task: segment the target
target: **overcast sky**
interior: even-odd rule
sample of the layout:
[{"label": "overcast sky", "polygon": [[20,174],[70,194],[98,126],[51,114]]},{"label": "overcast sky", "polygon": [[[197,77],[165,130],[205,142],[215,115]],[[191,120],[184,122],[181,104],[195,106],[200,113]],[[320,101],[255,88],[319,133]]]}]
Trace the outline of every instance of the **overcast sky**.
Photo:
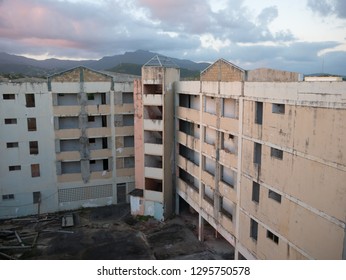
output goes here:
[{"label": "overcast sky", "polygon": [[325,72],[346,75],[346,0],[185,0],[0,0],[0,51],[41,59],[49,58],[94,59],[140,49],[156,52],[168,56],[196,61],[212,62],[219,58],[224,58],[246,69],[252,69],[260,67],[268,67],[307,73]]}]

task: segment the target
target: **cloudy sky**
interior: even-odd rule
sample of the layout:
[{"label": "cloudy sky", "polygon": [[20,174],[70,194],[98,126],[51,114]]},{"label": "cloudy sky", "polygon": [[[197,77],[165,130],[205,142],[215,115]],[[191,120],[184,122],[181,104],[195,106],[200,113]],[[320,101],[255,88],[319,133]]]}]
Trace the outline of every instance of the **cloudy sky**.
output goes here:
[{"label": "cloudy sky", "polygon": [[196,61],[212,62],[219,58],[224,58],[246,69],[253,69],[259,67],[268,67],[307,73],[325,72],[346,75],[346,0],[340,0],[124,0],[0,0],[0,51],[41,59],[49,58],[88,59],[98,59],[104,56],[119,54],[140,49],[153,51],[168,56]]}]

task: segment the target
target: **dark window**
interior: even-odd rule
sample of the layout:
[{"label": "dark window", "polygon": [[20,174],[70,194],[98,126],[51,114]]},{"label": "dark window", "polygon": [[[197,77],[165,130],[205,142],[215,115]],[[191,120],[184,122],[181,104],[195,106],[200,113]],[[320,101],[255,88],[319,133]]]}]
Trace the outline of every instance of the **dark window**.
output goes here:
[{"label": "dark window", "polygon": [[31,164],[31,177],[40,177],[40,165],[38,164]]},{"label": "dark window", "polygon": [[6,143],[7,148],[17,148],[18,146],[18,142],[8,142],[10,143]]},{"label": "dark window", "polygon": [[9,171],[16,171],[21,170],[21,166],[20,165],[16,165],[14,166],[9,166]]},{"label": "dark window", "polygon": [[102,121],[102,127],[107,127],[107,116],[103,116],[101,117]]},{"label": "dark window", "polygon": [[2,195],[2,199],[5,200],[13,200],[15,198],[14,195],[15,194],[5,194],[7,195]]},{"label": "dark window", "polygon": [[34,154],[35,155],[39,153],[38,146],[38,141],[31,141],[29,142],[30,154]]},{"label": "dark window", "polygon": [[255,240],[257,240],[258,236],[258,224],[255,220],[251,219],[250,220],[250,237]]},{"label": "dark window", "polygon": [[15,98],[15,94],[3,94],[3,100],[14,100]]},{"label": "dark window", "polygon": [[17,119],[15,118],[6,118],[4,121],[5,124],[17,124]]},{"label": "dark window", "polygon": [[285,114],[285,104],[272,104],[272,113],[283,114]]},{"label": "dark window", "polygon": [[134,103],[133,94],[132,92],[123,92],[123,104],[132,104]]},{"label": "dark window", "polygon": [[261,149],[262,145],[258,143],[255,142],[254,145],[254,163],[257,164],[261,164]]},{"label": "dark window", "polygon": [[96,139],[94,138],[89,138],[89,144],[93,144],[96,143]]},{"label": "dark window", "polygon": [[95,122],[95,117],[93,116],[88,116],[88,122]]},{"label": "dark window", "polygon": [[108,170],[109,168],[108,159],[103,159],[103,170]]},{"label": "dark window", "polygon": [[37,191],[39,192],[33,192],[33,203],[36,204],[40,203],[41,201],[41,192]]},{"label": "dark window", "polygon": [[279,243],[279,237],[272,233],[271,231],[267,230],[267,238],[270,239],[277,244]]},{"label": "dark window", "polygon": [[101,93],[101,103],[102,105],[106,104],[106,93]]},{"label": "dark window", "polygon": [[135,165],[134,157],[125,157],[124,160],[124,167],[127,168],[133,168]]},{"label": "dark window", "polygon": [[95,98],[95,97],[94,93],[89,93],[87,94],[88,100],[94,100]]},{"label": "dark window", "polygon": [[26,107],[30,108],[31,107],[35,107],[35,95],[33,94],[27,94],[25,95],[26,99]]},{"label": "dark window", "polygon": [[282,161],[283,157],[283,151],[278,149],[272,148],[271,149],[271,157],[276,157],[274,158],[281,159]]},{"label": "dark window", "polygon": [[102,149],[107,149],[108,147],[108,139],[105,137],[103,137],[102,140]]},{"label": "dark window", "polygon": [[28,117],[27,122],[28,131],[36,131],[37,129],[36,122],[36,118],[29,118]]},{"label": "dark window", "polygon": [[134,136],[124,136],[124,147],[134,147]]},{"label": "dark window", "polygon": [[280,203],[281,203],[281,195],[271,190],[269,190],[268,195],[268,197]]},{"label": "dark window", "polygon": [[255,102],[255,123],[258,124],[262,124],[263,120],[263,102]]},{"label": "dark window", "polygon": [[96,164],[96,160],[90,160],[90,162],[88,163],[92,164]]},{"label": "dark window", "polygon": [[252,189],[252,201],[259,203],[257,202],[259,202],[260,190],[260,186],[257,182],[253,182]]}]

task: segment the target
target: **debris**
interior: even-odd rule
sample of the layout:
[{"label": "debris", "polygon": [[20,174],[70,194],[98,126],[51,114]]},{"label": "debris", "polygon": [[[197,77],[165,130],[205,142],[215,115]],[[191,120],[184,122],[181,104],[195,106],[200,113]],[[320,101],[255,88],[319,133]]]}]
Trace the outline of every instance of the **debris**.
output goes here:
[{"label": "debris", "polygon": [[65,214],[62,218],[62,225],[63,229],[65,227],[70,227],[74,226],[74,223],[73,214]]}]

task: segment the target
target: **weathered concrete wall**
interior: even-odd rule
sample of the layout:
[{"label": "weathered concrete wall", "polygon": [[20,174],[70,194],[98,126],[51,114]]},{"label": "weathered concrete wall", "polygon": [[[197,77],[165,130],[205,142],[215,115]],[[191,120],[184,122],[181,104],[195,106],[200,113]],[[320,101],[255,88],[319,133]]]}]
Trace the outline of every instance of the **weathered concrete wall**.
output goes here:
[{"label": "weathered concrete wall", "polygon": [[244,80],[245,74],[244,70],[243,70],[236,66],[222,59],[220,59],[203,71],[202,70],[201,77],[200,76],[201,81],[221,81],[225,82],[242,81]]},{"label": "weathered concrete wall", "polygon": [[299,81],[300,77],[300,74],[295,72],[291,72],[273,69],[265,68],[261,68],[259,69],[251,70],[247,71],[247,77],[246,81],[251,82],[295,82]]}]

